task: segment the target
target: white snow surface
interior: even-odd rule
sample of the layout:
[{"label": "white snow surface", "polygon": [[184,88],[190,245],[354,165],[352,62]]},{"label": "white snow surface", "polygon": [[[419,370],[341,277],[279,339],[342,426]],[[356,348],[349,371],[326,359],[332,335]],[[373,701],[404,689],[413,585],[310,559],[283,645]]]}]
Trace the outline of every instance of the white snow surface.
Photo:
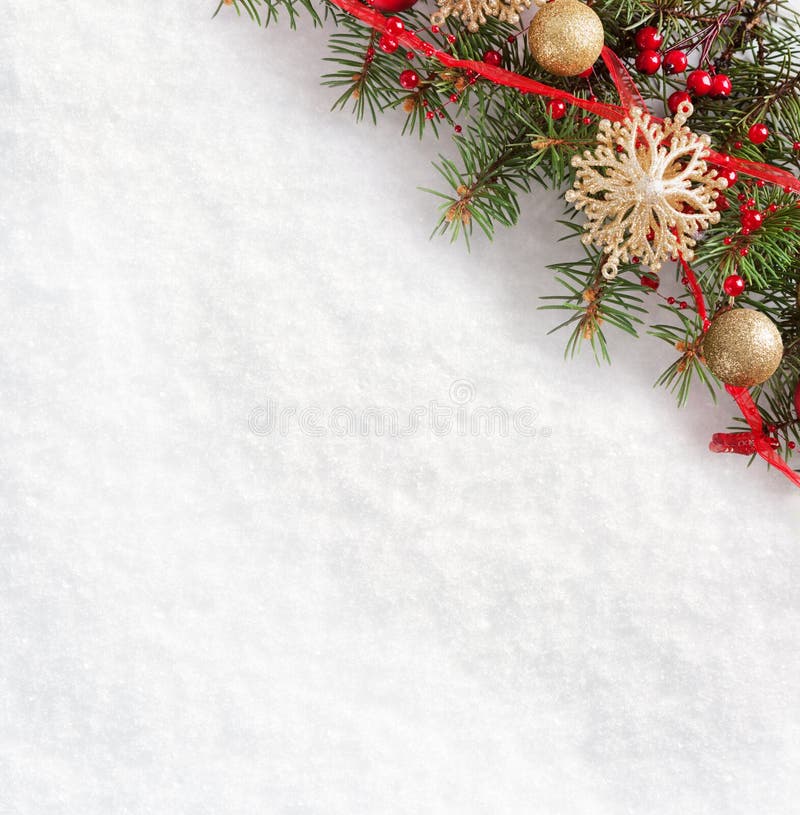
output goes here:
[{"label": "white snow surface", "polygon": [[[563,359],[564,333],[547,336],[560,315],[539,309],[542,296],[559,292],[545,264],[574,257],[577,243],[558,244],[560,203],[541,189],[524,197],[521,224],[467,249],[430,236],[437,201],[418,187],[441,185],[429,162],[452,142],[399,137],[401,116],[387,115],[376,128],[329,110],[335,92],[320,86],[326,36],[307,22],[263,31],[228,10],[212,21],[213,3],[76,2],[65,4],[5,3],[0,41],[0,260],[2,309],[0,407],[0,812],[4,815],[506,815],[792,815],[800,810],[800,493],[760,463],[706,452],[710,434],[727,426],[735,406],[697,391],[684,410],[652,383],[674,354],[659,340],[610,333],[613,366]],[[435,404],[476,416],[485,406],[536,431],[419,427],[403,434],[346,428],[377,409],[404,422]],[[269,406],[284,413],[284,427],[268,432]]]}]

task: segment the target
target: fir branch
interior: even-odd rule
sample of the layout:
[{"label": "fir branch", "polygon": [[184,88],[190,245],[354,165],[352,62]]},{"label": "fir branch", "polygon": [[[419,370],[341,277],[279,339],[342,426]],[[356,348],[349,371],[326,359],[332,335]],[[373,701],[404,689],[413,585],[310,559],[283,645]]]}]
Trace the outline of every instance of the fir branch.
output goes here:
[{"label": "fir branch", "polygon": [[[322,18],[311,0],[220,0],[213,16],[216,16],[224,6],[232,6],[238,15],[242,15],[242,9],[257,25],[267,27],[278,20],[282,9],[288,16],[290,27],[295,29],[301,11],[307,13],[315,26],[320,26],[324,23]],[[328,7],[326,3],[326,17]]]}]

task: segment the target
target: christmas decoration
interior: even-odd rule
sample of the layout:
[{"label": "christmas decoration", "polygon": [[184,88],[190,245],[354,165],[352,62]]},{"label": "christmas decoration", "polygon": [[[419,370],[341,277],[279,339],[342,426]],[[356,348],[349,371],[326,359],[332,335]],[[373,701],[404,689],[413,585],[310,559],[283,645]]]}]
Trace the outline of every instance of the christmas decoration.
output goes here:
[{"label": "christmas decoration", "polygon": [[575,187],[564,196],[588,217],[583,242],[602,248],[605,259],[601,267],[602,275],[609,280],[617,275],[619,264],[635,257],[656,273],[668,257],[681,255],[687,261],[692,259],[697,233],[720,219],[713,202],[728,182],[714,171],[710,171],[702,157],[709,145],[708,136],[696,136],[684,125],[693,108],[684,102],[673,119],[659,123],[636,107],[629,118],[615,124],[605,120],[600,123],[597,149],[574,157],[571,162],[577,169]]},{"label": "christmas decoration", "polygon": [[635,38],[636,47],[641,51],[646,50],[658,50],[661,46],[663,42],[663,37],[655,27],[647,26],[638,31]]},{"label": "christmas decoration", "polygon": [[749,128],[748,135],[749,140],[754,144],[759,145],[763,144],[769,138],[769,130],[765,124],[761,123],[755,123]]},{"label": "christmas decoration", "polygon": [[682,73],[686,68],[688,64],[688,60],[687,56],[683,51],[677,50],[670,50],[665,56],[663,62],[663,66],[665,73],[672,74]]},{"label": "christmas decoration", "polygon": [[685,91],[674,91],[668,98],[668,108],[673,115],[677,113],[681,104],[691,102],[691,97],[689,93]]},{"label": "christmas decoration", "polygon": [[[303,12],[335,26],[325,83],[340,90],[334,107],[351,106],[358,118],[400,108],[407,116],[403,131],[453,137],[458,149],[435,164],[446,186],[437,232],[470,238],[478,228],[490,237],[499,226],[513,226],[534,183],[567,193],[587,215],[587,224],[565,224],[568,235],[583,235],[584,247],[552,267],[561,293],[548,298],[546,307],[564,313],[569,355],[588,345],[598,359],[610,359],[609,331],[650,335],[668,344],[677,356],[656,380],[683,401],[698,381],[713,391],[721,386],[707,365],[728,382],[723,386],[745,423],[743,431],[714,433],[710,450],[755,454],[800,488],[800,474],[789,465],[800,438],[800,299],[796,272],[800,248],[800,82],[800,16],[782,0],[698,0],[690,5],[649,0],[592,0],[591,10],[575,0],[553,0],[536,14],[528,35],[529,60],[517,21],[528,0],[444,0],[432,22],[408,0],[220,0],[217,10],[230,6],[267,25],[286,9],[292,22]],[[666,95],[673,122],[649,117]],[[688,70],[689,58],[693,67],[682,88],[670,77]],[[680,124],[694,105],[691,132]],[[762,382],[753,392],[737,382]]]},{"label": "christmas decoration", "polygon": [[547,105],[548,112],[551,118],[555,120],[562,119],[566,114],[566,104],[561,100],[550,100]]},{"label": "christmas decoration", "polygon": [[711,95],[717,98],[724,98],[729,96],[732,90],[732,84],[728,76],[724,74],[716,74],[712,80]]},{"label": "christmas decoration", "polygon": [[451,16],[460,18],[469,32],[476,32],[486,23],[488,18],[493,18],[513,24],[519,23],[520,13],[531,6],[531,0],[436,0],[440,10],[431,16],[431,23],[436,26],[442,26],[447,18]]},{"label": "christmas decoration", "polygon": [[702,352],[706,363],[717,378],[729,385],[748,388],[762,383],[775,373],[782,360],[783,344],[779,331],[773,322],[761,312],[748,308],[734,308],[722,312],[714,318],[702,342]]},{"label": "christmas decoration", "polygon": [[653,74],[657,72],[661,65],[661,56],[657,51],[651,50],[642,50],[636,57],[635,63],[636,69],[645,74]]},{"label": "christmas decoration", "polygon": [[409,69],[405,69],[399,76],[399,82],[402,87],[408,90],[412,90],[418,86],[420,82],[420,78],[416,71]]},{"label": "christmas decoration", "polygon": [[713,81],[710,74],[706,71],[702,70],[695,70],[690,73],[687,78],[687,89],[697,96],[703,96],[710,93],[713,87]]},{"label": "christmas decoration", "polygon": [[579,0],[552,0],[538,10],[531,23],[528,32],[528,41],[531,54],[540,66],[556,76],[576,76],[590,68],[599,57],[604,43],[604,32],[602,23],[595,12]]},{"label": "christmas decoration", "polygon": [[380,38],[378,44],[380,49],[386,53],[390,54],[397,50],[399,46],[398,40],[388,34],[383,34]]},{"label": "christmas decoration", "polygon": [[725,293],[732,297],[737,297],[743,293],[746,285],[744,280],[739,274],[731,274],[724,280],[723,287]]}]

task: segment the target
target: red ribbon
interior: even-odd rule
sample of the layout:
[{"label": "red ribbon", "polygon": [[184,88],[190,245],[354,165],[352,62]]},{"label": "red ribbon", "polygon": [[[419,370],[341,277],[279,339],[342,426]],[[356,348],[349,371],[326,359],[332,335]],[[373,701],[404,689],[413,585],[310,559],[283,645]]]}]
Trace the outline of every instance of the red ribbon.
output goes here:
[{"label": "red ribbon", "polygon": [[679,260],[683,268],[687,283],[694,298],[698,315],[701,319],[702,329],[703,332],[707,331],[709,324],[703,293],[695,274],[682,255],[679,254]]},{"label": "red ribbon", "polygon": [[[757,453],[754,436],[752,432],[737,432],[735,433],[714,433],[709,444],[709,451],[717,453],[732,453],[746,455],[754,455]],[[779,443],[777,439],[770,439],[770,443],[773,448],[777,447]]]}]

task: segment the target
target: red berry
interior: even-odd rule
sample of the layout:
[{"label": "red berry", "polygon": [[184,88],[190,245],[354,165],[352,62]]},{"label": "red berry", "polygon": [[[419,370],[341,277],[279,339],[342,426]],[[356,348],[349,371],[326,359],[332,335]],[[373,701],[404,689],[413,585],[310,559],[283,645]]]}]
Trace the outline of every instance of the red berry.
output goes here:
[{"label": "red berry", "polygon": [[510,34],[507,38],[507,42],[511,43],[512,45],[516,40],[516,36],[518,35]]},{"label": "red berry", "polygon": [[663,36],[654,26],[646,26],[638,31],[635,38],[636,46],[640,51],[649,50],[655,50],[659,49],[663,42]]},{"label": "red berry", "polygon": [[496,67],[500,66],[502,61],[502,56],[500,52],[496,50],[488,50],[483,54],[482,58],[485,63],[490,65]]},{"label": "red berry", "polygon": [[646,74],[651,75],[657,72],[661,64],[661,55],[656,51],[651,49],[641,50],[637,56],[635,62],[636,69],[640,72]]},{"label": "red berry", "polygon": [[778,209],[778,205],[774,203],[770,203],[767,208],[770,213],[775,213]]},{"label": "red berry", "polygon": [[676,301],[675,297],[671,296],[667,298],[667,301],[669,305],[674,305]]},{"label": "red berry", "polygon": [[794,143],[793,141],[792,149],[795,151],[800,151],[800,141],[795,141]]},{"label": "red berry", "polygon": [[642,275],[640,278],[640,282],[642,286],[647,287],[653,290],[658,290],[659,282],[658,278],[647,275]]},{"label": "red berry", "polygon": [[717,169],[717,176],[726,179],[728,188],[732,187],[738,181],[738,173],[732,168],[726,167]]},{"label": "red berry", "polygon": [[727,211],[731,207],[725,195],[719,194],[715,201],[715,210],[721,212]]},{"label": "red berry", "polygon": [[457,37],[455,35],[451,34],[447,34],[446,38],[448,41],[448,43],[452,44],[456,42]]},{"label": "red berry", "polygon": [[711,95],[715,97],[724,98],[729,96],[732,90],[732,84],[730,78],[724,74],[718,74],[713,77],[712,82]]},{"label": "red berry", "polygon": [[735,141],[733,145],[734,149],[741,149],[743,145],[741,141]]},{"label": "red berry", "polygon": [[684,102],[691,102],[691,97],[689,93],[685,91],[676,91],[671,94],[668,99],[668,107],[672,114],[677,114],[679,106]]},{"label": "red berry", "polygon": [[682,73],[686,69],[688,62],[687,56],[683,51],[677,50],[671,50],[665,56],[663,62],[663,66],[665,73],[671,74]]},{"label": "red berry", "polygon": [[398,49],[399,44],[397,40],[389,35],[385,33],[380,38],[378,44],[379,48],[389,55]]},{"label": "red berry", "polygon": [[426,112],[426,119],[431,120],[434,118],[435,114],[434,112],[430,110]]},{"label": "red berry", "polygon": [[751,232],[761,227],[763,221],[763,217],[762,213],[752,210],[747,210],[742,213],[740,220],[743,231],[747,230]]},{"label": "red berry", "polygon": [[430,31],[431,29],[431,33],[436,34],[440,33],[440,27],[436,25],[432,25]]},{"label": "red berry", "polygon": [[731,245],[733,241],[732,237],[730,236],[725,236],[723,239],[723,243],[727,246]]},{"label": "red berry", "polygon": [[741,257],[747,256],[749,252],[749,248],[746,246],[744,246],[739,249],[739,253]]},{"label": "red berry", "polygon": [[392,36],[398,35],[404,31],[405,27],[403,22],[399,17],[393,16],[391,17],[387,18],[385,32]]},{"label": "red berry", "polygon": [[739,274],[732,274],[727,276],[723,284],[723,288],[726,294],[731,297],[736,297],[742,294],[745,289],[745,281]]},{"label": "red berry", "polygon": [[584,116],[582,120],[582,123],[587,126],[591,124],[593,119],[589,116]]},{"label": "red berry", "polygon": [[401,72],[399,76],[399,83],[404,89],[411,90],[417,87],[420,82],[420,77],[414,70],[408,69]]},{"label": "red berry", "polygon": [[555,120],[559,120],[566,115],[567,107],[563,100],[557,99],[551,99],[547,104],[547,111],[550,117]]},{"label": "red berry", "polygon": [[687,89],[698,96],[708,95],[712,89],[713,82],[709,72],[702,70],[695,70],[690,73],[687,78]]},{"label": "red berry", "polygon": [[770,131],[765,124],[759,122],[752,125],[748,132],[748,139],[754,144],[759,145],[764,143],[770,135]]},{"label": "red berry", "polygon": [[458,124],[457,123],[454,127],[454,131],[457,133],[461,133],[462,131],[462,126]]}]

